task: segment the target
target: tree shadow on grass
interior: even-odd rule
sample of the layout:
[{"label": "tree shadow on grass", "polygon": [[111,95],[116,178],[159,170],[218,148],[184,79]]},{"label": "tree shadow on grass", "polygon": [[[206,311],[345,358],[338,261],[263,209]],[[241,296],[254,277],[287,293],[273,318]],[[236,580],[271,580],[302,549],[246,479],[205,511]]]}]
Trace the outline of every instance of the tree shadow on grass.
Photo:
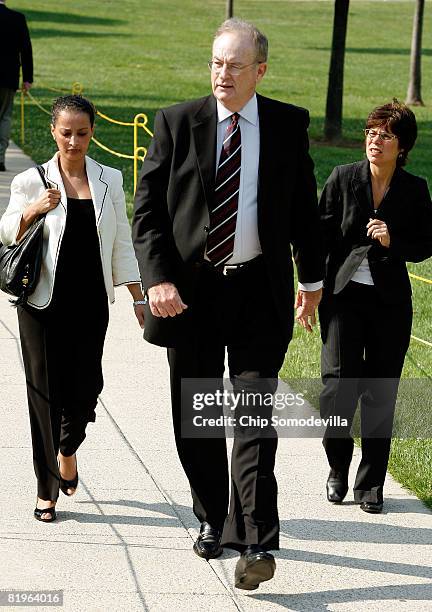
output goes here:
[{"label": "tree shadow on grass", "polygon": [[125,23],[125,20],[77,14],[67,13],[60,10],[58,12],[35,10],[30,9],[24,11],[27,20],[31,22],[47,22],[75,24],[84,25],[84,24],[93,25],[109,26],[118,25]]},{"label": "tree shadow on grass", "polygon": [[[409,56],[411,52],[409,48],[391,48],[385,47],[381,48],[375,47],[370,47],[366,48],[362,47],[348,47],[344,50],[348,53],[368,54],[375,55],[400,55]],[[330,47],[307,47],[308,50],[323,51],[331,51]],[[432,49],[422,49],[422,55],[427,56],[432,56]]]},{"label": "tree shadow on grass", "polygon": [[95,38],[118,37],[125,37],[130,35],[116,31],[106,32],[88,32],[80,30],[63,30],[56,28],[43,28],[39,29],[30,27],[31,39],[62,37],[77,38],[86,38],[91,39]]}]

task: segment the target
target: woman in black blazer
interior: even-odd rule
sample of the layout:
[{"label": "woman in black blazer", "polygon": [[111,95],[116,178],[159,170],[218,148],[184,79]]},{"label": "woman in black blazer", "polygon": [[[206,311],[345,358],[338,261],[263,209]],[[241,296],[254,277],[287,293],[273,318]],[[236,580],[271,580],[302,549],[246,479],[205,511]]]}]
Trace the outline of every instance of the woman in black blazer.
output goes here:
[{"label": "woman in black blazer", "polygon": [[[380,513],[383,506],[383,489],[389,455],[397,390],[406,352],[409,345],[412,320],[411,288],[405,261],[420,262],[432,255],[432,205],[426,181],[402,169],[416,140],[417,128],[415,116],[409,108],[395,100],[372,111],[367,120],[365,132],[366,161],[335,167],[327,182],[319,203],[326,253],[326,269],[323,298],[319,311],[323,345],[321,363],[324,388],[320,397],[321,417],[332,417],[325,433],[323,443],[331,469],[327,482],[327,497],[330,502],[341,503],[348,491],[348,473],[353,451],[353,441],[350,430],[359,397],[361,409],[362,456],[354,486],[354,499],[365,512]],[[347,422],[338,422],[338,415]]]}]

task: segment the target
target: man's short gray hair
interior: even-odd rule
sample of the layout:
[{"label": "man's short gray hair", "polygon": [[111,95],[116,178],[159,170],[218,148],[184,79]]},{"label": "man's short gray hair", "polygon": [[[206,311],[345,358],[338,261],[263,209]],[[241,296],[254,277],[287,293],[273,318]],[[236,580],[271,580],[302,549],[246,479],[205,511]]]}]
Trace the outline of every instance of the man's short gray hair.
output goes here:
[{"label": "man's short gray hair", "polygon": [[256,60],[259,62],[266,62],[268,55],[268,38],[251,23],[235,18],[230,18],[221,24],[215,33],[214,40],[226,32],[238,32],[249,36],[254,44],[256,52]]}]

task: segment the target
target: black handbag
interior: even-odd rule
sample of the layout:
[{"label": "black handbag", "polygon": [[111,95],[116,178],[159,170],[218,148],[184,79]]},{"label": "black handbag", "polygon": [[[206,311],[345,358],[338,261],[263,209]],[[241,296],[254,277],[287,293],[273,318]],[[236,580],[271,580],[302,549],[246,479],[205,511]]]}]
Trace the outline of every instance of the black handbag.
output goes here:
[{"label": "black handbag", "polygon": [[[16,297],[16,300],[9,300],[13,306],[22,305],[26,303],[29,296],[33,293],[39,279],[42,261],[43,251],[43,233],[45,218],[45,214],[38,217],[32,224],[26,235],[19,244],[11,246],[5,246],[0,243],[0,289],[8,294]],[[49,188],[45,177],[44,170],[42,166],[36,166],[46,190]]]}]

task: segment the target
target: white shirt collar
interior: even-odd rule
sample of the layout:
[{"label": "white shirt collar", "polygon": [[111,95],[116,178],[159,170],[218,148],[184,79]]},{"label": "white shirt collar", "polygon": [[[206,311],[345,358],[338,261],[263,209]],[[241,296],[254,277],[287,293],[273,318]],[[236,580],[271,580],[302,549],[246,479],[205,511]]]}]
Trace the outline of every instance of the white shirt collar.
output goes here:
[{"label": "white shirt collar", "polygon": [[[258,111],[257,98],[255,93],[238,113],[244,119],[256,126],[258,121]],[[228,109],[218,100],[217,102],[218,123],[222,122],[234,113]]]}]

